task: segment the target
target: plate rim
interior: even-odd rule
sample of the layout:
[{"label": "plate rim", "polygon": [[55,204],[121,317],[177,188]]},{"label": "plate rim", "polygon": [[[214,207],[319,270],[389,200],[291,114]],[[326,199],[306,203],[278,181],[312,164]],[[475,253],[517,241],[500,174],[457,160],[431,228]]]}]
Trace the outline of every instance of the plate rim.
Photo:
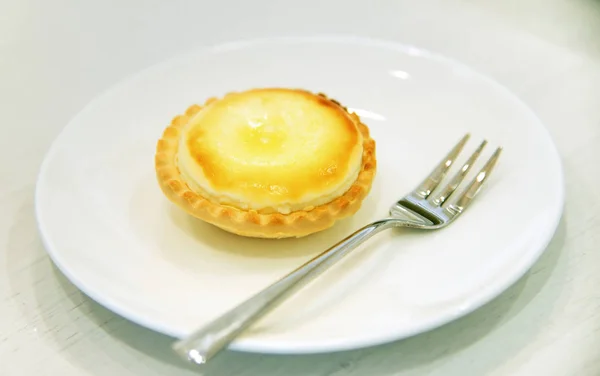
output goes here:
[{"label": "plate rim", "polygon": [[412,337],[443,326],[475,311],[495,299],[524,276],[545,252],[556,233],[564,212],[566,191],[562,158],[549,131],[539,117],[522,99],[500,82],[470,66],[446,55],[395,40],[360,36],[349,34],[318,34],[305,36],[273,36],[233,40],[192,48],[129,74],[95,95],[67,122],[54,138],[44,156],[35,181],[34,208],[36,223],[46,253],[63,275],[83,293],[99,304],[131,322],[161,334],[177,338],[182,337],[182,333],[178,333],[140,314],[120,305],[111,298],[104,296],[79,278],[65,266],[41,218],[41,194],[48,167],[64,133],[76,123],[78,118],[95,107],[96,103],[139,77],[191,57],[274,42],[363,44],[369,46],[386,48],[414,55],[424,56],[465,69],[472,75],[492,86],[504,95],[509,97],[531,117],[545,136],[551,148],[556,169],[554,176],[560,184],[556,186],[558,197],[552,211],[552,222],[543,236],[538,237],[529,248],[535,250],[519,270],[511,273],[509,278],[504,278],[483,288],[484,294],[479,294],[480,298],[455,311],[399,334],[392,331],[383,336],[359,337],[355,340],[297,341],[263,340],[250,337],[237,339],[227,347],[232,350],[253,353],[284,354],[314,354],[352,350],[381,345]]}]

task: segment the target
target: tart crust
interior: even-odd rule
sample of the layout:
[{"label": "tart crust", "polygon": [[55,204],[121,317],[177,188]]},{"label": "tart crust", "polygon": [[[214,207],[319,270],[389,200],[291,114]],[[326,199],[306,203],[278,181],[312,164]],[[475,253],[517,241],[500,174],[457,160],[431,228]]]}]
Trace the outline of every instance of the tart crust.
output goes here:
[{"label": "tart crust", "polygon": [[[363,143],[361,166],[358,176],[349,189],[342,195],[325,204],[292,212],[288,214],[276,213],[260,213],[255,210],[246,210],[213,202],[206,198],[202,194],[191,189],[185,182],[180,173],[177,163],[177,157],[182,130],[194,116],[203,108],[199,105],[192,105],[184,113],[173,118],[170,125],[165,129],[157,144],[155,158],[155,167],[157,179],[162,191],[169,200],[192,216],[214,225],[226,231],[247,237],[270,238],[302,237],[329,228],[338,220],[355,214],[361,206],[363,200],[369,194],[376,171],[376,163],[375,142],[370,136],[368,127],[360,121],[359,117],[338,102],[320,93],[318,95],[347,112],[354,122],[362,135]],[[217,99],[211,97],[203,105],[207,105]]]}]

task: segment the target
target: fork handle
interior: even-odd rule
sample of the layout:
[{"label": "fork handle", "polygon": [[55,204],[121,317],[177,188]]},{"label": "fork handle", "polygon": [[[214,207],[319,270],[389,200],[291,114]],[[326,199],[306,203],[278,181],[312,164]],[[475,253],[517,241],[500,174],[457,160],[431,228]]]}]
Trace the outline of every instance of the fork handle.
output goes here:
[{"label": "fork handle", "polygon": [[392,226],[393,219],[385,219],[371,223],[363,227],[312,259],[271,285],[256,294],[184,339],[178,341],[172,346],[176,353],[193,363],[202,364],[209,360],[230,343],[242,332],[264,315],[274,308],[293,292],[306,283],[312,280],[345,256],[358,246],[379,232]]}]

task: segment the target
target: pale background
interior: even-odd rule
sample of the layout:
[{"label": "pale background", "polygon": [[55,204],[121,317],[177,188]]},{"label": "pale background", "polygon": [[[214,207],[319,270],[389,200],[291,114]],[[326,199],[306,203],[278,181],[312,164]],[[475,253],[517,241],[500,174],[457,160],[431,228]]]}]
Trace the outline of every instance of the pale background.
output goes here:
[{"label": "pale background", "polygon": [[33,211],[33,189],[38,168],[51,142],[66,123],[93,97],[134,72],[188,49],[225,41],[273,35],[351,34],[397,40],[448,55],[498,79],[530,105],[548,127],[562,156],[566,175],[567,200],[564,218],[550,247],[529,274],[493,302],[463,319],[428,333],[401,342],[344,353],[303,356],[258,355],[227,352],[204,370],[209,375],[404,375],[600,375],[600,177],[600,144],[600,2],[595,0],[549,0],[307,1],[148,1],[0,0],[0,295],[0,376],[58,375],[194,375],[199,373],[172,356],[169,339],[127,322],[86,298],[51,265],[37,233]]}]

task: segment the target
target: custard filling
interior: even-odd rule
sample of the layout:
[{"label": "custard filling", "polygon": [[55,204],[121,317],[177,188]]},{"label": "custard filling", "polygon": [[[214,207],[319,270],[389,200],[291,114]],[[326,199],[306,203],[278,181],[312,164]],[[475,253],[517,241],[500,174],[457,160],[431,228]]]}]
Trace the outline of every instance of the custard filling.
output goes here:
[{"label": "custard filling", "polygon": [[257,89],[245,92],[230,94],[203,107],[188,123],[182,131],[177,157],[177,164],[181,175],[186,184],[212,202],[262,213],[288,213],[300,210],[310,210],[316,206],[328,203],[341,196],[349,189],[357,178],[361,168],[363,145],[362,136],[355,122],[343,108],[325,98],[305,92],[283,89]]}]

